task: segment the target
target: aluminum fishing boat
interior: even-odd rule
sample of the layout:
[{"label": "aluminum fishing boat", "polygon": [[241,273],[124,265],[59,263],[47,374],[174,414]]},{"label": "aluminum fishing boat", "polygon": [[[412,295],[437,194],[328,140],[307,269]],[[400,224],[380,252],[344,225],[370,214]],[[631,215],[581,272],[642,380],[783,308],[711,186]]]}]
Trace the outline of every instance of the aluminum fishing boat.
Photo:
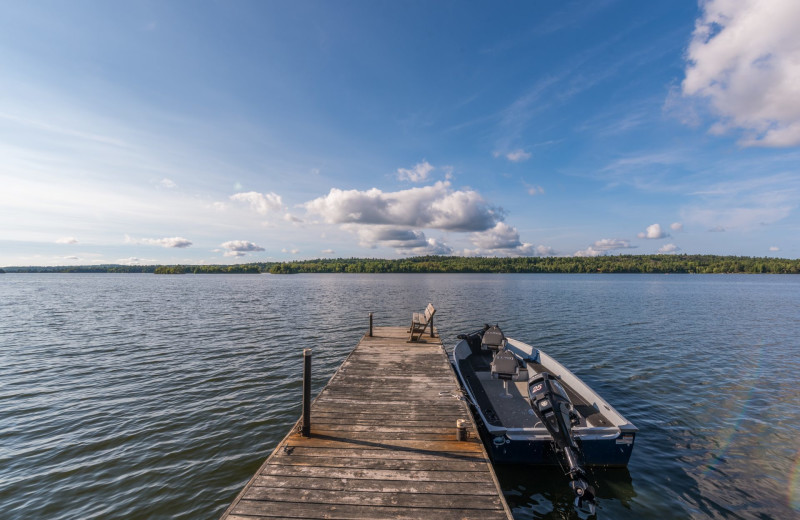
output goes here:
[{"label": "aluminum fishing boat", "polygon": [[486,325],[482,330],[460,336],[452,352],[452,362],[467,398],[472,406],[487,450],[495,463],[526,464],[560,464],[570,477],[570,485],[576,493],[576,504],[586,502],[594,509],[593,490],[586,480],[585,466],[626,466],[631,456],[637,431],[636,427],[569,370],[541,350],[519,341],[505,337],[499,327]]}]

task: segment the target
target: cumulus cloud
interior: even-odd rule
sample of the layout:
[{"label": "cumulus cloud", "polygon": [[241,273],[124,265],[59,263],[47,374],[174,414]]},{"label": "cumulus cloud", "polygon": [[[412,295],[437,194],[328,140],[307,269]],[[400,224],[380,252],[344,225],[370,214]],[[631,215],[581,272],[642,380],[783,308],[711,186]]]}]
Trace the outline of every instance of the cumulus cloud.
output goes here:
[{"label": "cumulus cloud", "polygon": [[503,222],[498,222],[493,228],[482,232],[476,232],[471,235],[471,242],[476,246],[483,249],[513,249],[523,244],[520,241],[519,234],[516,228],[510,226]]},{"label": "cumulus cloud", "polygon": [[438,239],[426,236],[424,232],[417,230],[411,230],[388,226],[366,226],[353,229],[359,237],[360,246],[373,248],[379,245],[394,248],[398,254],[410,255],[452,255],[453,249]]},{"label": "cumulus cloud", "polygon": [[486,254],[500,256],[548,256],[554,253],[552,248],[540,245],[535,247],[533,244],[521,242],[517,229],[503,222],[498,222],[493,228],[485,231],[472,233],[470,239],[477,248],[476,250],[465,250],[465,254],[469,256],[480,254]]},{"label": "cumulus cloud", "polygon": [[661,239],[670,236],[662,230],[660,224],[656,223],[647,227],[645,232],[638,233],[637,237],[641,239]]},{"label": "cumulus cloud", "polygon": [[684,95],[708,99],[713,109],[721,118],[712,128],[712,132],[719,133],[735,127],[744,130],[741,144],[778,147],[800,145],[800,35],[800,3],[796,0],[708,0],[702,3],[703,13],[697,21],[687,55],[688,63],[682,87]]},{"label": "cumulus cloud", "polygon": [[631,246],[629,240],[619,239],[600,239],[586,249],[575,252],[574,256],[581,257],[589,257],[600,256],[615,250],[635,248],[637,246]]},{"label": "cumulus cloud", "polygon": [[780,248],[776,246],[771,246],[769,249],[769,251],[774,252],[780,251]]},{"label": "cumulus cloud", "polygon": [[319,215],[328,223],[339,224],[383,225],[399,227],[437,229],[451,231],[482,231],[492,228],[502,217],[501,210],[490,207],[480,194],[471,190],[452,190],[449,182],[440,181],[433,185],[386,193],[376,188],[365,191],[332,189],[328,194],[303,204],[309,213]]},{"label": "cumulus cloud", "polygon": [[409,230],[401,228],[386,226],[369,226],[367,227],[360,227],[354,230],[360,238],[360,245],[367,247],[374,247],[379,243],[390,247],[401,248],[406,248],[417,247],[425,245],[427,241],[425,234],[421,231]]},{"label": "cumulus cloud", "polygon": [[403,180],[408,180],[412,182],[423,182],[427,180],[429,173],[435,169],[431,164],[424,160],[423,162],[416,164],[412,169],[398,168],[397,173],[398,179]]},{"label": "cumulus cloud", "polygon": [[659,248],[657,252],[663,254],[673,253],[679,251],[681,249],[674,244],[670,243],[671,244],[666,244]]},{"label": "cumulus cloud", "polygon": [[265,215],[271,212],[281,211],[283,207],[282,197],[273,192],[267,193],[252,192],[243,192],[234,194],[229,197],[232,201],[246,205],[261,215]]},{"label": "cumulus cloud", "polygon": [[60,238],[55,241],[56,244],[77,244],[78,240],[74,237],[69,236],[71,237],[64,237]]},{"label": "cumulus cloud", "polygon": [[335,254],[335,251],[331,249],[325,249],[321,251],[321,253],[327,255],[331,255]]},{"label": "cumulus cloud", "polygon": [[398,248],[396,251],[400,254],[417,256],[424,255],[453,255],[453,249],[445,243],[435,238],[429,237],[431,238],[426,238],[424,244],[408,248]]},{"label": "cumulus cloud", "polygon": [[243,256],[250,252],[254,252],[265,251],[265,249],[250,241],[238,240],[223,242],[220,247],[228,250],[223,255],[227,257],[238,257]]},{"label": "cumulus cloud", "polygon": [[670,225],[671,229],[676,232],[682,232],[683,230],[683,224],[679,222],[675,222]]},{"label": "cumulus cloud", "polygon": [[142,245],[158,246],[166,248],[186,248],[191,246],[192,242],[185,238],[181,237],[170,237],[154,239],[152,238],[133,238],[128,235],[125,235],[125,242]]},{"label": "cumulus cloud", "polygon": [[304,221],[300,218],[287,212],[287,213],[284,214],[283,219],[288,222],[295,223],[303,223]]}]

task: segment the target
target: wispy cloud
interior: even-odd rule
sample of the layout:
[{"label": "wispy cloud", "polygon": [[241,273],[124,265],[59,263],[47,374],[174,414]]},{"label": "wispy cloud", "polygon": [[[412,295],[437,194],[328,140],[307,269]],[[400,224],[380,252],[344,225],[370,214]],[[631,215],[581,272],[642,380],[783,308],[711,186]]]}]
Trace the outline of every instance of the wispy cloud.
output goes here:
[{"label": "wispy cloud", "polygon": [[235,202],[243,204],[247,206],[254,211],[262,215],[266,215],[272,212],[276,212],[280,211],[284,208],[281,196],[273,192],[263,193],[252,191],[237,193],[228,198]]},{"label": "wispy cloud", "polygon": [[532,156],[531,153],[527,152],[522,149],[517,149],[512,151],[505,154],[505,158],[512,162],[523,162],[527,160]]},{"label": "wispy cloud", "polygon": [[186,248],[191,246],[192,242],[185,238],[181,237],[151,238],[135,238],[125,235],[125,242],[135,244],[142,245],[157,246],[167,248]]},{"label": "wispy cloud", "polygon": [[602,239],[595,242],[590,246],[583,250],[576,251],[573,256],[580,257],[589,257],[600,256],[616,250],[634,248],[637,246],[632,246],[628,240],[620,239]]},{"label": "wispy cloud", "polygon": [[431,164],[424,160],[417,164],[412,169],[398,168],[397,171],[397,177],[401,180],[406,180],[417,183],[426,181],[430,173],[435,169]]},{"label": "wispy cloud", "polygon": [[60,238],[55,241],[56,244],[77,244],[78,240],[74,237],[68,236],[70,237],[64,237]]}]

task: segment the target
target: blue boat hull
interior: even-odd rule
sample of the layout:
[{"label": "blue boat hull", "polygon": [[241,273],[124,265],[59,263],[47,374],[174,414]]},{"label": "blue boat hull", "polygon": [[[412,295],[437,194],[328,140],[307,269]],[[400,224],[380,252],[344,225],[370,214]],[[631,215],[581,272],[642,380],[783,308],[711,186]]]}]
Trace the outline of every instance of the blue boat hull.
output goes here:
[{"label": "blue boat hull", "polygon": [[[489,434],[484,429],[481,433],[488,452],[494,463],[503,464],[552,465],[558,465],[558,460],[554,452],[551,441],[510,439],[506,437],[489,439]],[[619,467],[626,467],[632,454],[635,438],[635,433],[622,433],[616,438],[586,441],[581,443],[581,451],[583,455],[584,464],[588,466]]]}]

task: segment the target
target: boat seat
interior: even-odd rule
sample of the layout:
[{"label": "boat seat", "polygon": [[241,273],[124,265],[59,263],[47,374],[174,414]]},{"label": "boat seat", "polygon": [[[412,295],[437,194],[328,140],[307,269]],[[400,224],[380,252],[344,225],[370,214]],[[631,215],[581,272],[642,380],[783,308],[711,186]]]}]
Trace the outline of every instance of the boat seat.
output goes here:
[{"label": "boat seat", "polygon": [[504,380],[512,380],[517,381],[520,377],[520,363],[514,354],[507,350],[503,349],[496,353],[491,364],[491,374],[493,378]]},{"label": "boat seat", "polygon": [[496,325],[489,328],[484,332],[481,343],[481,350],[486,351],[490,350],[496,352],[504,348],[507,342],[505,337],[499,326]]}]

